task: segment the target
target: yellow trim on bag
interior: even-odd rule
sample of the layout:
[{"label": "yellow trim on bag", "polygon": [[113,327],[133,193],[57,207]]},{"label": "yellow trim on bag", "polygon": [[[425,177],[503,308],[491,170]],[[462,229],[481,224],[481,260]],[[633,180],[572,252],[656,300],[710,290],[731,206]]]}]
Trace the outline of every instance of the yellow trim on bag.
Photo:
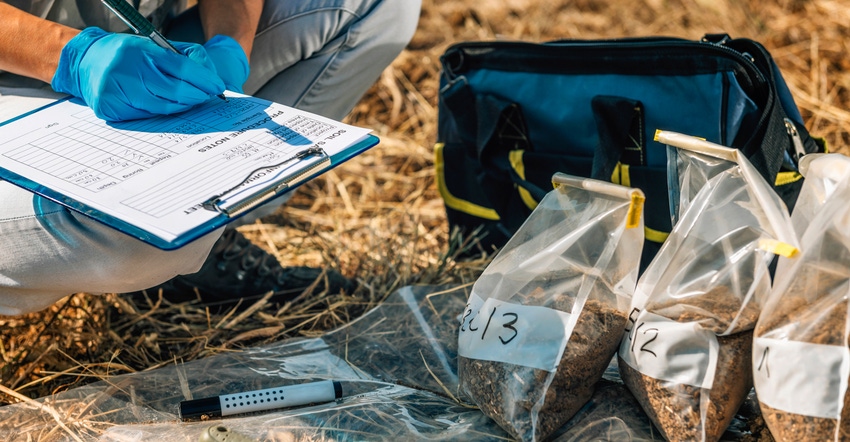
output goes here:
[{"label": "yellow trim on bag", "polygon": [[627,214],[626,228],[628,229],[638,227],[640,224],[645,198],[641,193],[643,192],[633,191],[629,208]]},{"label": "yellow trim on bag", "polygon": [[829,147],[826,138],[820,137],[812,137],[816,142],[820,142],[818,143],[823,146],[824,152],[822,153],[829,153]]},{"label": "yellow trim on bag", "polygon": [[663,243],[669,237],[669,233],[649,228],[650,227],[645,227],[645,238],[646,240],[658,243]]},{"label": "yellow trim on bag", "polygon": [[465,200],[456,197],[450,193],[446,185],[445,178],[445,170],[443,153],[444,143],[436,143],[434,147],[435,163],[435,178],[438,191],[447,207],[484,219],[495,221],[500,219],[497,213],[494,209],[481,206]]},{"label": "yellow trim on bag", "polygon": [[775,182],[775,186],[779,186],[793,183],[803,178],[801,174],[797,172],[778,172]]},{"label": "yellow trim on bag", "polygon": [[[509,161],[511,166],[521,179],[526,180],[523,159],[524,150],[514,150],[509,152]],[[537,207],[538,203],[525,188],[521,186],[517,186],[520,198],[529,209],[533,210]]]},{"label": "yellow trim on bag", "polygon": [[792,258],[798,254],[799,250],[795,247],[789,244],[773,239],[760,239],[758,245],[759,249],[778,255],[783,256],[788,258]]},{"label": "yellow trim on bag", "polygon": [[626,164],[619,163],[615,169],[615,174],[617,174],[619,179],[619,184],[627,187],[631,187],[630,176],[630,165]]},{"label": "yellow trim on bag", "polygon": [[612,183],[617,184],[621,184],[620,181],[620,171],[619,169],[620,163],[618,163],[617,167],[615,167],[612,173],[611,180]]}]

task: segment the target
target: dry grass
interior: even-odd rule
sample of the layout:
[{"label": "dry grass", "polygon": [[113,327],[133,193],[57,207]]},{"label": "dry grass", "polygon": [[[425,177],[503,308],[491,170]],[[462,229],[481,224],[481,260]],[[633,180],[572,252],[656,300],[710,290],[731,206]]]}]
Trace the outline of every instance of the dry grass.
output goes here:
[{"label": "dry grass", "polygon": [[[434,186],[431,148],[436,137],[439,56],[451,42],[467,40],[512,39],[543,41],[561,38],[608,38],[644,35],[666,35],[697,39],[705,33],[728,32],[734,37],[748,37],[763,42],[773,54],[793,92],[811,132],[826,139],[833,151],[848,152],[850,120],[850,0],[746,0],[640,0],[631,2],[592,0],[483,0],[464,2],[449,0],[424,0],[419,30],[406,51],[388,68],[346,121],[371,128],[383,139],[379,146],[303,187],[289,205],[261,223],[240,228],[251,238],[286,263],[336,267],[360,280],[363,288],[351,296],[331,295],[301,299],[280,307],[265,305],[262,299],[245,314],[213,314],[190,304],[172,305],[156,300],[138,305],[117,295],[97,296],[76,293],[44,311],[19,318],[0,318],[0,384],[26,397],[39,397],[116,374],[145,370],[291,337],[316,335],[353,319],[380,302],[401,285],[472,281],[486,263],[486,257],[471,261],[454,261],[442,204]],[[0,393],[0,403],[20,400]]]}]

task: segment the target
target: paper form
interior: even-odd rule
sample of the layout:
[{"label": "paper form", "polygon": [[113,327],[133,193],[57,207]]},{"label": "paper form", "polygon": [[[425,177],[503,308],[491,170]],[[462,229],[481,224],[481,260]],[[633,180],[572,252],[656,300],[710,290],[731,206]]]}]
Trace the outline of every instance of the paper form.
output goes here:
[{"label": "paper form", "polygon": [[204,201],[242,182],[253,172],[243,192],[273,182],[293,167],[298,167],[297,161],[275,169],[267,167],[281,162],[310,147],[321,147],[332,158],[367,136],[370,131],[257,98],[227,92],[229,101],[215,99],[184,113],[126,122],[108,123],[98,119],[88,107],[75,99],[59,101],[34,113],[0,125],[0,167],[73,199],[89,207],[120,219],[169,241],[221,214],[201,207]]}]

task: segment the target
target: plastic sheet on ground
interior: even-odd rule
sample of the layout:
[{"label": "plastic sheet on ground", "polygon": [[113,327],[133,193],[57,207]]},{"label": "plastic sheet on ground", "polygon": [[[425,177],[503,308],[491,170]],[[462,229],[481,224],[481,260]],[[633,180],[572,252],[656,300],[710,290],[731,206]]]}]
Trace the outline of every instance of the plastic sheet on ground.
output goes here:
[{"label": "plastic sheet on ground", "polygon": [[[40,405],[21,403],[0,408],[0,434],[5,441],[104,441],[109,442],[198,441],[201,433],[211,425],[224,425],[231,431],[259,441],[440,440],[491,441],[511,438],[464,397],[459,396],[456,359],[458,317],[465,307],[469,288],[423,287],[403,287],[360,319],[317,338],[300,338],[238,352],[226,353],[182,364],[134,374],[116,376],[38,400]],[[590,402],[551,439],[564,442],[599,440],[662,440],[619,379],[613,363]],[[180,401],[327,379],[342,381],[344,397],[334,402],[217,419],[204,422],[182,422],[177,416]],[[732,424],[744,429],[735,434],[747,436],[746,426],[739,421]]]}]

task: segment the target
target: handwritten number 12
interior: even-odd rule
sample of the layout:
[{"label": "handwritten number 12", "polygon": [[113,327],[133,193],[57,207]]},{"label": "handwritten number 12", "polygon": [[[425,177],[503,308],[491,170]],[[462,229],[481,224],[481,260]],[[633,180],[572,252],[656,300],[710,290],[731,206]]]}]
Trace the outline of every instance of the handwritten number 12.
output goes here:
[{"label": "handwritten number 12", "polygon": [[[659,330],[656,328],[648,328],[643,331],[644,336],[645,335],[650,332],[654,332],[654,335],[649,339],[644,342],[638,350],[640,351],[649,353],[656,357],[658,355],[653,351],[647,348],[647,346],[658,338]],[[635,351],[635,346],[637,342],[637,336],[639,331],[645,324],[645,322],[641,322],[634,330],[631,339],[632,340],[631,351],[633,354]]]}]

